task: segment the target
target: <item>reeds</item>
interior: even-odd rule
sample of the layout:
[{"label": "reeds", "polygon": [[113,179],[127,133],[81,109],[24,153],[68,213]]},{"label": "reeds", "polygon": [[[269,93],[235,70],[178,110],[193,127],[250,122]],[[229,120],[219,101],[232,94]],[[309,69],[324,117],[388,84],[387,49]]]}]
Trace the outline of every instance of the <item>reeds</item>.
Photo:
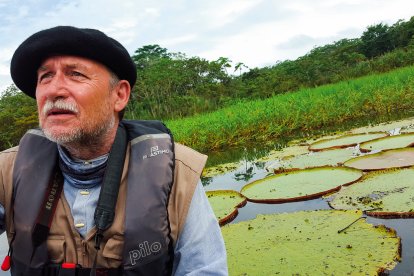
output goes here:
[{"label": "reeds", "polygon": [[356,79],[280,95],[267,99],[236,103],[226,108],[213,112],[176,120],[167,121],[167,126],[172,130],[176,141],[202,151],[210,151],[235,146],[241,146],[253,142],[265,142],[272,139],[305,133],[310,134],[325,128],[334,129],[341,129],[342,124],[362,119],[385,117],[391,117],[396,114],[413,114],[414,108],[414,67],[407,67],[387,73],[373,75]]}]

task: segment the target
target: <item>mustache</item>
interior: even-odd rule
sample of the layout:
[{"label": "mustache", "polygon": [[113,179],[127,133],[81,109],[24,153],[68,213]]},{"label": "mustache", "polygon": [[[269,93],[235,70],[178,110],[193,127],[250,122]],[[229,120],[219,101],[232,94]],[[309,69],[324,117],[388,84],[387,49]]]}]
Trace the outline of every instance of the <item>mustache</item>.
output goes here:
[{"label": "mustache", "polygon": [[54,109],[58,109],[63,111],[67,111],[75,113],[78,113],[78,108],[76,104],[64,101],[65,100],[57,100],[55,101],[47,100],[45,104],[42,109],[42,113],[43,115],[47,115],[50,111]]}]

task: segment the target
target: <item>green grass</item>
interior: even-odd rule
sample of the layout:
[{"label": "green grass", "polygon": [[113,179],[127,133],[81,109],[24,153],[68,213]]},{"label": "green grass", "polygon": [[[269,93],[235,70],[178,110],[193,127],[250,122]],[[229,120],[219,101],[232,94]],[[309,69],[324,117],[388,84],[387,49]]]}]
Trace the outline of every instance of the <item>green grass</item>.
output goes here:
[{"label": "green grass", "polygon": [[212,151],[230,147],[246,145],[253,142],[265,143],[270,140],[304,134],[308,135],[324,129],[340,129],[340,126],[358,120],[369,118],[375,119],[380,117],[389,118],[397,114],[403,114],[412,115],[414,108],[414,67],[407,67],[387,73],[374,75],[338,83],[276,96],[268,99],[237,103],[231,106],[214,112],[166,122],[167,126],[172,130],[176,141],[202,151]]}]

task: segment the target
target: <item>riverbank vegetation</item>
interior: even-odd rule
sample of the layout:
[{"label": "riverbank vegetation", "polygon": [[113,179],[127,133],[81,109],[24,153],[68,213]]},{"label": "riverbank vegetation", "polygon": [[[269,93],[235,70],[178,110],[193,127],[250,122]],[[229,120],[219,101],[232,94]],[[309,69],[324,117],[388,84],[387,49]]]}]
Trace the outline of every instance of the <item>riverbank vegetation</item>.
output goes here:
[{"label": "riverbank vegetation", "polygon": [[265,143],[270,140],[295,135],[309,136],[317,132],[321,129],[339,129],[342,125],[367,118],[372,118],[373,121],[379,118],[393,118],[399,114],[412,116],[414,112],[414,67],[412,66],[385,73],[313,88],[307,88],[295,92],[278,95],[268,99],[241,102],[214,112],[176,120],[167,121],[167,125],[171,128],[177,140],[183,143],[203,151],[207,151],[256,142]]},{"label": "riverbank vegetation", "polygon": [[[262,141],[299,131],[304,132],[327,126],[333,126],[356,118],[410,112],[412,99],[411,79],[403,71],[391,76],[382,73],[414,64],[414,17],[408,21],[400,20],[390,26],[382,23],[368,27],[360,38],[344,39],[324,46],[316,47],[307,54],[295,60],[276,61],[274,65],[261,68],[249,68],[241,62],[233,62],[223,56],[212,62],[199,57],[188,57],[183,53],[172,53],[158,45],[149,45],[139,48],[132,57],[136,64],[138,79],[133,91],[125,117],[129,119],[158,119],[167,120],[179,141],[195,147],[200,150],[212,150],[245,143],[249,141]],[[17,144],[21,136],[27,129],[36,125],[35,101],[25,98],[13,85],[3,92],[0,101],[0,150]],[[366,75],[377,75],[366,79],[352,80]],[[380,85],[386,83],[384,92]],[[328,84],[339,83],[333,86]],[[255,125],[255,130],[251,129]]]}]

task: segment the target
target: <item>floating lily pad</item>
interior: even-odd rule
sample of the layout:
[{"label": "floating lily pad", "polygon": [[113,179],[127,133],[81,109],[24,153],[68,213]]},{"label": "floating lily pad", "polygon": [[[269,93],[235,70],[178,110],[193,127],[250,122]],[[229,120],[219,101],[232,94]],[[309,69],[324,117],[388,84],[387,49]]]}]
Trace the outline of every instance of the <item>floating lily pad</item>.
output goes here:
[{"label": "floating lily pad", "polygon": [[245,186],[241,189],[241,193],[250,201],[254,202],[275,203],[279,203],[296,201],[312,199],[331,192],[339,190],[342,185],[348,185],[356,181],[362,177],[362,171],[349,168],[339,167],[319,167],[302,170],[297,170],[279,174],[255,181]]},{"label": "floating lily pad", "polygon": [[414,129],[405,129],[400,132],[402,133],[414,133]]},{"label": "floating lily pad", "polygon": [[384,132],[377,132],[373,133],[365,133],[345,135],[337,138],[331,139],[324,139],[311,144],[309,147],[309,151],[319,151],[327,149],[338,148],[343,148],[348,147],[355,146],[360,143],[371,140],[387,136],[388,134]]},{"label": "floating lily pad", "polygon": [[217,165],[212,167],[204,168],[202,176],[205,177],[211,177],[227,173],[228,172],[235,170],[242,165],[242,162],[232,162],[234,163],[229,163]]},{"label": "floating lily pad", "polygon": [[393,168],[399,168],[408,167],[414,165],[414,148],[405,148],[399,149],[389,150],[373,154],[371,154],[354,158],[347,161],[343,164],[346,166],[359,169],[364,171],[368,171],[384,169]]},{"label": "floating lily pad", "polygon": [[392,149],[402,148],[412,146],[414,145],[414,133],[406,133],[408,134],[403,134],[386,137],[381,138],[370,141],[365,142],[360,144],[360,148],[361,152],[380,151]]},{"label": "floating lily pad", "polygon": [[303,211],[299,212],[267,215],[260,215],[255,219],[225,226],[222,229],[227,251],[229,274],[234,275],[377,275],[386,270],[392,270],[400,259],[400,248],[401,242],[394,230],[381,226],[374,226],[361,219],[362,211],[346,211],[324,210],[322,211]]},{"label": "floating lily pad", "polygon": [[331,197],[329,205],[336,209],[358,209],[366,211],[368,215],[384,217],[414,217],[414,168],[408,168],[410,169],[388,170],[373,172],[366,175],[361,181],[343,189]]},{"label": "floating lily pad", "polygon": [[414,123],[414,117],[410,118],[396,121],[387,122],[369,126],[365,126],[351,130],[352,133],[373,132],[386,132],[391,131],[398,128],[402,130],[405,129],[412,127]]},{"label": "floating lily pad", "polygon": [[280,149],[282,150],[274,150],[270,151],[267,155],[257,160],[258,161],[270,161],[284,158],[301,154],[304,154],[308,152],[308,145],[293,145]]},{"label": "floating lily pad", "polygon": [[211,206],[212,206],[215,215],[220,225],[224,225],[232,220],[237,216],[238,212],[238,208],[243,207],[247,201],[245,197],[239,193],[235,191],[229,190],[219,190],[215,191],[207,191],[206,193]]},{"label": "floating lily pad", "polygon": [[326,151],[314,152],[309,152],[309,153],[296,156],[292,156],[284,159],[280,163],[280,167],[275,169],[276,171],[280,170],[299,169],[303,169],[312,167],[329,166],[335,166],[343,164],[346,161],[354,157],[356,153],[355,149],[348,149],[338,149]]}]

